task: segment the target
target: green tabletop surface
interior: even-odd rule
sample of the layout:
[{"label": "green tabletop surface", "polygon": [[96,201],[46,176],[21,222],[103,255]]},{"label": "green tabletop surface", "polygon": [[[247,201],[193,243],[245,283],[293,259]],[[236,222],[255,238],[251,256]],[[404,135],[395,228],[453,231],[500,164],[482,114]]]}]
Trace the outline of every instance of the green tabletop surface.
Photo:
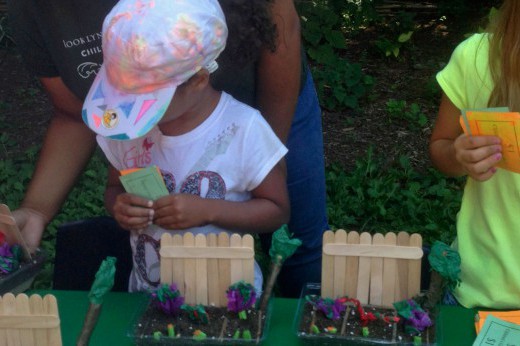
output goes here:
[{"label": "green tabletop surface", "polygon": [[[90,345],[105,345],[118,346],[133,345],[133,341],[127,334],[131,326],[132,321],[140,307],[145,304],[148,298],[145,294],[109,292],[105,298],[99,319],[90,340]],[[41,295],[52,294],[57,298],[60,316],[63,345],[74,345],[82,327],[83,321],[89,304],[88,291],[80,291],[35,290],[27,292],[28,295],[35,294]],[[473,323],[476,310],[457,307],[441,306],[438,322],[438,337],[437,344],[444,346],[471,346],[476,337]],[[275,298],[270,325],[263,345],[277,345],[290,346],[304,344],[296,337],[293,325],[298,303],[298,299]]]}]

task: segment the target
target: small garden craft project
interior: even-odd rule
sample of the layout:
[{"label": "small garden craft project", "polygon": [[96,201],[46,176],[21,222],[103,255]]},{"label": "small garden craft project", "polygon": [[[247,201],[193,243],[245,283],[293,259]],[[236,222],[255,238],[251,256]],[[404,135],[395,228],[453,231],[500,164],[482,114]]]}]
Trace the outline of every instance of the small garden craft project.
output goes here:
[{"label": "small garden craft project", "polygon": [[321,284],[309,284],[303,292],[298,311],[297,335],[305,342],[334,344],[393,345],[435,345],[435,310],[424,308],[415,298],[420,294],[420,268],[422,253],[422,242],[420,235],[403,233],[375,234],[339,231],[325,231],[323,242],[324,246],[322,277]]},{"label": "small garden craft project", "polygon": [[229,345],[254,344],[261,341],[269,319],[269,300],[276,277],[284,260],[293,254],[300,241],[290,238],[285,226],[274,233],[271,251],[272,269],[262,295],[253,287],[254,277],[254,244],[251,236],[225,233],[193,236],[190,232],[182,236],[163,235],[161,242],[161,284],[155,291],[150,292],[151,300],[137,316],[131,334],[138,345],[157,344],[167,344],[185,345],[194,342],[205,344]]}]

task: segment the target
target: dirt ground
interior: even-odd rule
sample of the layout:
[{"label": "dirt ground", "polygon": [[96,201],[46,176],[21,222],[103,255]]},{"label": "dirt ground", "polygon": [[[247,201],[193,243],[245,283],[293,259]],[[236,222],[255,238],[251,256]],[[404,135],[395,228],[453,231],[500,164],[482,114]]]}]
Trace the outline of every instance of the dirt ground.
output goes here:
[{"label": "dirt ground", "polygon": [[[376,152],[392,160],[403,153],[409,155],[414,166],[421,167],[429,166],[427,151],[427,144],[431,129],[432,122],[436,114],[439,94],[435,92],[434,74],[444,66],[456,44],[461,41],[470,26],[460,21],[449,21],[438,18],[434,11],[417,15],[420,26],[414,34],[408,47],[402,51],[397,59],[384,57],[374,49],[374,42],[378,37],[375,31],[368,30],[349,40],[346,55],[351,62],[359,61],[362,65],[365,73],[375,78],[375,84],[367,100],[363,100],[359,111],[330,112],[323,110],[323,128],[326,163],[340,163],[348,169],[353,167],[356,159],[364,157],[369,146],[373,146]],[[28,74],[14,48],[0,48],[0,124],[6,124],[0,132],[8,131],[11,137],[18,145],[14,150],[22,152],[28,147],[41,142],[51,111],[49,104],[37,81]],[[389,99],[404,100],[409,104],[417,103],[422,111],[430,120],[424,128],[410,130],[405,121],[390,120],[386,104]],[[6,154],[6,150],[0,150],[0,159]]]}]

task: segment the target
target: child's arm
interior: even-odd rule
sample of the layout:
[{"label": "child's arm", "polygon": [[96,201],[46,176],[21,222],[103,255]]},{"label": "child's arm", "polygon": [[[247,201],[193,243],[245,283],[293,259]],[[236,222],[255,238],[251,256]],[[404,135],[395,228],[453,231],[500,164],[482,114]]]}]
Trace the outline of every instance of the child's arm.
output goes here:
[{"label": "child's arm", "polygon": [[461,176],[466,174],[479,181],[484,181],[492,177],[496,170],[496,163],[502,159],[500,140],[497,136],[465,136],[459,123],[459,117],[461,112],[451,101],[447,96],[443,94],[438,115],[430,140],[429,146],[431,159],[434,166],[442,172],[450,176]]},{"label": "child's arm", "polygon": [[235,231],[256,233],[271,232],[288,222],[290,214],[290,208],[285,176],[279,162],[271,171],[257,188],[252,191],[252,199],[244,202],[235,202],[222,200],[206,199],[194,195],[184,194],[174,194],[160,198],[154,203],[155,209],[154,223],[166,229],[184,229],[211,224],[231,231]]},{"label": "child's arm", "polygon": [[154,210],[152,209],[153,203],[147,199],[132,194],[126,193],[119,179],[119,173],[114,167],[110,165],[108,171],[108,180],[105,192],[105,207],[110,214],[114,217],[121,227],[130,230],[139,230],[143,229],[149,225],[153,217]]}]

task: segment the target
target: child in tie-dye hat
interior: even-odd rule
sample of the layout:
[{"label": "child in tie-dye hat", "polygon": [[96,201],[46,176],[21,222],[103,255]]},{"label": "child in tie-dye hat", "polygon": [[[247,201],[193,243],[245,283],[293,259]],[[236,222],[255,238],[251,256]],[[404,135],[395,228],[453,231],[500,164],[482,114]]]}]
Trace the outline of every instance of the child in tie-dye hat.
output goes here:
[{"label": "child in tie-dye hat", "polygon": [[[288,221],[290,209],[284,173],[279,164],[287,150],[258,111],[213,88],[208,77],[218,66],[216,60],[225,47],[228,32],[225,19],[217,0],[121,0],[105,19],[103,26],[103,48],[104,62],[92,86],[84,104],[83,117],[88,126],[98,134],[97,140],[111,164],[105,199],[105,205],[122,227],[130,230],[134,265],[129,284],[129,291],[153,289],[159,282],[159,238],[165,231],[174,234],[187,231],[205,234],[224,231],[257,233],[272,232]],[[125,192],[119,180],[119,170],[157,165],[167,184],[170,195],[151,201]],[[256,264],[255,271],[255,287],[261,291],[262,280],[261,273]]]}]

